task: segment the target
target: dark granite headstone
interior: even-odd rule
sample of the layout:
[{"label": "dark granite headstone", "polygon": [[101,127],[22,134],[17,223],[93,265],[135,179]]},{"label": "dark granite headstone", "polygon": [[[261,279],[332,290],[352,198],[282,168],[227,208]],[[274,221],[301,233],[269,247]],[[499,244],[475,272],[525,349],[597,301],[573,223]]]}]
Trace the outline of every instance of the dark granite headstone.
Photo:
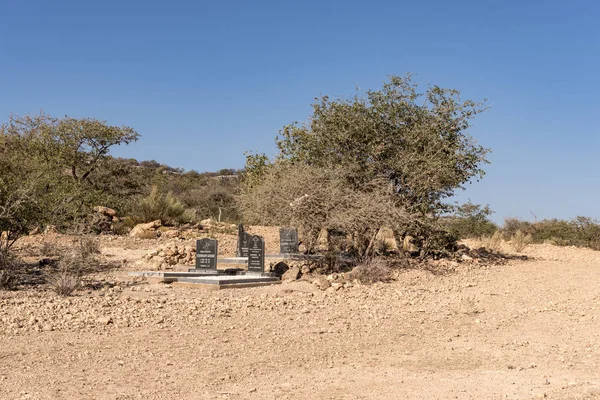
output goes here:
[{"label": "dark granite headstone", "polygon": [[289,254],[298,253],[298,233],[296,228],[280,227],[280,254]]},{"label": "dark granite headstone", "polygon": [[218,240],[206,238],[197,240],[196,245],[196,269],[217,269]]},{"label": "dark granite headstone", "polygon": [[265,257],[265,247],[263,238],[259,236],[250,236],[249,240],[248,255],[248,271],[253,272],[257,272],[264,273]]},{"label": "dark granite headstone", "polygon": [[238,227],[238,238],[237,249],[236,253],[237,257],[248,257],[248,253],[249,241],[252,236],[245,231],[243,225],[239,224]]}]

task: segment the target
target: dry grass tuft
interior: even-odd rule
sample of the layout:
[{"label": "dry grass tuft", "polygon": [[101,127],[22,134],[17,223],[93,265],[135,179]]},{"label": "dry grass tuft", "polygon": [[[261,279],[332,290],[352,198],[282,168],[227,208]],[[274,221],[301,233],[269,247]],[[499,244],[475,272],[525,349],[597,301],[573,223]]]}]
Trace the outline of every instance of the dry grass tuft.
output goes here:
[{"label": "dry grass tuft", "polygon": [[528,245],[532,243],[533,239],[532,235],[528,234],[529,235],[525,235],[521,230],[517,230],[517,232],[512,236],[511,241],[515,251],[519,253],[523,251]]},{"label": "dry grass tuft", "polygon": [[353,279],[356,279],[363,284],[372,284],[378,282],[389,282],[392,278],[392,270],[385,261],[375,259],[359,265],[354,268],[351,273]]},{"label": "dry grass tuft", "polygon": [[48,278],[48,282],[54,292],[61,296],[65,297],[70,295],[76,290],[80,287],[80,277],[74,272],[63,269],[53,274]]},{"label": "dry grass tuft", "polygon": [[68,296],[81,287],[81,277],[91,270],[97,261],[97,256],[100,252],[100,247],[97,239],[89,236],[81,236],[77,241],[67,248],[63,249],[63,253],[60,259],[58,269],[48,274],[47,281],[54,292],[61,296]]},{"label": "dry grass tuft", "polygon": [[502,234],[498,231],[496,231],[493,235],[488,237],[483,237],[481,240],[483,248],[484,247],[489,250],[493,252],[498,252],[500,251],[502,247],[503,239]]}]

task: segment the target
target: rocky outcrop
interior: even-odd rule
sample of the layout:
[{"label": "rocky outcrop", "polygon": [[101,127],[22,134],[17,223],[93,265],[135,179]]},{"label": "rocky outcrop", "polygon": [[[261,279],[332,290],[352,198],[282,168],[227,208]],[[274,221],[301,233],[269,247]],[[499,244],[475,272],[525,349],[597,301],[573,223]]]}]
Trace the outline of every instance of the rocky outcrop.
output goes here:
[{"label": "rocky outcrop", "polygon": [[150,262],[153,268],[159,270],[171,269],[175,265],[194,265],[195,263],[196,249],[192,247],[180,247],[176,245],[169,246],[158,248],[149,253],[142,258],[145,263]]},{"label": "rocky outcrop", "polygon": [[129,234],[128,236],[143,239],[149,239],[159,237],[160,233],[158,229],[161,225],[161,220],[157,220],[152,222],[141,224],[136,225]]}]

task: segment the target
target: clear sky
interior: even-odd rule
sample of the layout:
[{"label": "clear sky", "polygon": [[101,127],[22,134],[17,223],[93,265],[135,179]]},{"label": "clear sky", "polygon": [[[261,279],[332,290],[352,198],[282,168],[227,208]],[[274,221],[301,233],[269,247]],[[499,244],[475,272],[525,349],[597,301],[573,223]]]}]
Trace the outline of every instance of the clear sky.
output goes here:
[{"label": "clear sky", "polygon": [[496,212],[495,221],[507,217],[536,218],[587,216],[600,218],[600,77],[600,1],[512,1],[326,1],[162,1],[0,0],[0,119],[5,122],[11,113],[24,114],[44,111],[55,116],[96,117],[112,124],[133,126],[142,136],[139,142],[116,150],[114,155],[155,160],[172,166],[203,171],[243,167],[245,150],[256,150],[275,155],[274,136],[285,123],[307,120],[313,98],[322,94],[347,97],[357,89],[378,89],[389,74],[414,73],[416,82],[460,89],[465,99],[489,99],[491,110],[477,118],[471,133],[482,145],[493,149],[485,178],[459,194],[458,200],[489,204]]}]

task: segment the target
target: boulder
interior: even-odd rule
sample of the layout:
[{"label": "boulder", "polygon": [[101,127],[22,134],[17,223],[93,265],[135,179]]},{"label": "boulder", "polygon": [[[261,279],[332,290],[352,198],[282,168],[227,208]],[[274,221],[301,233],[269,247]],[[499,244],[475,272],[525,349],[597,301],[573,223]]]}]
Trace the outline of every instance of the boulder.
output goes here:
[{"label": "boulder", "polygon": [[376,236],[376,240],[380,243],[384,250],[392,252],[396,252],[399,250],[397,242],[394,233],[392,229],[385,227],[381,227]]},{"label": "boulder", "polygon": [[160,227],[162,225],[160,220],[156,220],[151,222],[142,224],[138,224],[136,227],[138,226],[146,230],[156,229]]},{"label": "boulder", "polygon": [[316,250],[325,251],[329,249],[329,232],[325,229],[321,229],[321,230],[317,239],[316,248]]},{"label": "boulder", "polygon": [[156,238],[159,234],[156,228],[160,227],[161,223],[159,220],[148,223],[136,225],[130,232],[128,236],[132,237],[144,239]]},{"label": "boulder", "polygon": [[317,286],[320,290],[324,290],[328,289],[331,285],[331,283],[328,279],[321,275],[319,275],[313,280],[313,284]]},{"label": "boulder", "polygon": [[295,266],[294,266],[284,273],[282,277],[282,281],[294,281],[299,279],[301,275],[301,271],[299,267]]},{"label": "boulder", "polygon": [[273,266],[272,269],[274,273],[275,273],[277,277],[281,277],[290,269],[289,265],[284,262],[279,262]]}]

